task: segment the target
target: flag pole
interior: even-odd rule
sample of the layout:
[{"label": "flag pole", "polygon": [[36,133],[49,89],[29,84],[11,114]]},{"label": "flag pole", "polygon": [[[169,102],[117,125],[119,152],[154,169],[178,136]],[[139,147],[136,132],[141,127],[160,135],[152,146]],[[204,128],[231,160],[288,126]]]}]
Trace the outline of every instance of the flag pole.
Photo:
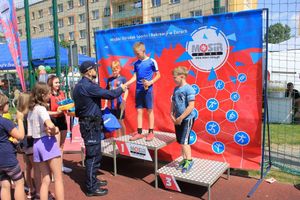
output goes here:
[{"label": "flag pole", "polygon": [[30,85],[30,89],[32,89],[35,83],[34,68],[33,70],[32,61],[32,57],[31,40],[30,24],[29,11],[29,5],[28,0],[24,0],[25,16],[26,32],[27,48],[28,66],[29,77]]},{"label": "flag pole", "polygon": [[58,29],[58,23],[57,6],[57,0],[52,0],[52,4],[53,12],[52,11],[53,17],[53,25],[54,37],[55,55],[56,72],[57,78],[58,76],[61,80],[61,73],[60,56],[59,46]]}]

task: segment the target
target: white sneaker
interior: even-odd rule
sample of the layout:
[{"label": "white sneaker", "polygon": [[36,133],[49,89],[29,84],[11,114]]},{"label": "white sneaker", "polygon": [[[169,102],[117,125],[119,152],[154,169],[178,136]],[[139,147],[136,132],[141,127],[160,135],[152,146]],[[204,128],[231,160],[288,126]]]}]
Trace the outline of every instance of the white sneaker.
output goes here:
[{"label": "white sneaker", "polygon": [[71,173],[72,171],[72,169],[64,166],[63,165],[62,170],[64,173]]}]

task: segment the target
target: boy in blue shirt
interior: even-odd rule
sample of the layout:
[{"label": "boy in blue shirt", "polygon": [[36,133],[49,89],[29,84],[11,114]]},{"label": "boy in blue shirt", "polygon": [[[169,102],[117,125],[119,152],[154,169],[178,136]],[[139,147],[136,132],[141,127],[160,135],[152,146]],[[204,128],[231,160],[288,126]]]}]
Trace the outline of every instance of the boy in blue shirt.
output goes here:
[{"label": "boy in blue shirt", "polygon": [[[136,95],[135,99],[136,107],[138,115],[137,116],[137,120],[138,124],[137,133],[133,135],[129,140],[134,141],[143,138],[142,132],[142,128],[143,108],[147,109],[149,122],[149,132],[146,137],[146,141],[150,141],[154,139],[154,135],[153,131],[154,127],[153,99],[153,85],[160,77],[160,72],[158,71],[158,67],[157,63],[154,59],[150,58],[146,55],[146,51],[144,43],[140,42],[136,42],[133,47],[134,52],[138,60],[134,64],[134,74],[132,78],[125,84],[126,86],[136,81]],[[156,75],[153,77],[154,73]]]},{"label": "boy in blue shirt", "polygon": [[193,126],[194,122],[194,116],[192,112],[194,108],[195,96],[195,90],[186,82],[186,78],[188,74],[188,71],[186,67],[178,67],[173,70],[173,78],[175,82],[176,86],[173,93],[171,107],[171,118],[175,126],[175,130],[177,142],[181,145],[181,149],[183,160],[179,164],[177,168],[182,170],[182,173],[187,173],[191,168],[194,162],[193,162],[191,154],[191,148],[189,142],[190,132]]}]

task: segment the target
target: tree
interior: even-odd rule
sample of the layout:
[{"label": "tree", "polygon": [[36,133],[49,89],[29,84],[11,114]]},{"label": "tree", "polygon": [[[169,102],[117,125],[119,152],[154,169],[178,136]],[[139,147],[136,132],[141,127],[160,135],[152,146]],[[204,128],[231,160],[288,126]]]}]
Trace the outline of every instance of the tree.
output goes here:
[{"label": "tree", "polygon": [[65,40],[63,40],[60,42],[60,46],[61,46],[65,48],[69,48],[70,46],[70,42]]},{"label": "tree", "polygon": [[291,35],[291,29],[288,25],[284,25],[280,23],[275,23],[277,24],[274,24],[269,27],[268,36],[268,41],[269,43],[274,44],[282,42],[287,40],[290,39]]}]

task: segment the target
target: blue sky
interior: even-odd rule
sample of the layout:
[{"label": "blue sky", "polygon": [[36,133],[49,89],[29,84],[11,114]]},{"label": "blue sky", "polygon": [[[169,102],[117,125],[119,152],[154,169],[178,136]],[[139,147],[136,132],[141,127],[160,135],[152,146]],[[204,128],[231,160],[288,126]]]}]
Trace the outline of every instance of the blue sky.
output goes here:
[{"label": "blue sky", "polygon": [[292,36],[299,34],[298,27],[299,27],[300,13],[300,0],[258,0],[258,8],[269,8],[269,15],[270,19],[269,23],[272,24],[279,22],[283,23],[281,24],[286,24],[290,26]]}]

